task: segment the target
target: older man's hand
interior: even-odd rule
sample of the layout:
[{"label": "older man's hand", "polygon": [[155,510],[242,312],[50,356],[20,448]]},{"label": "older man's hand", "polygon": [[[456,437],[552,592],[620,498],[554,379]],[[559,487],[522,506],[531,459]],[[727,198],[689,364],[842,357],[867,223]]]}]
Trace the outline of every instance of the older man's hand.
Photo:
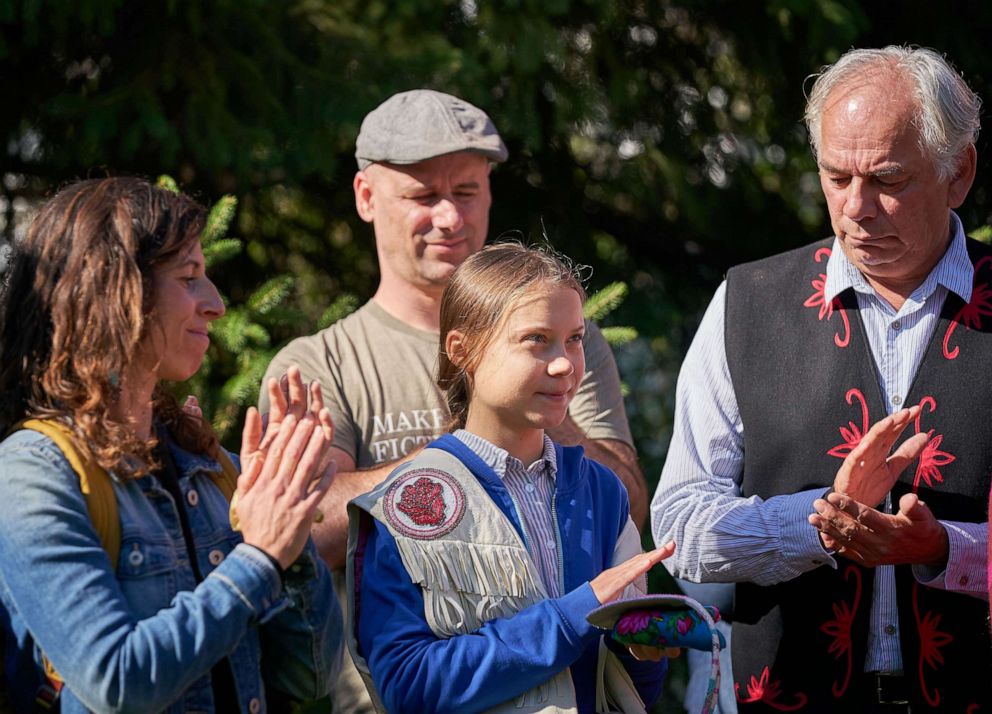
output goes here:
[{"label": "older man's hand", "polygon": [[898,514],[887,514],[858,502],[843,494],[831,493],[824,499],[817,499],[813,504],[816,512],[809,517],[809,522],[820,531],[825,546],[842,556],[870,567],[882,565],[916,564],[942,568],[946,565],[949,545],[946,531],[916,494],[905,494],[900,500]]},{"label": "older man's hand", "polygon": [[876,506],[883,500],[907,465],[916,458],[926,445],[928,438],[926,433],[917,434],[904,442],[893,454],[889,455],[893,445],[907,426],[919,414],[920,406],[914,406],[894,413],[874,424],[856,447],[848,454],[835,477],[833,490],[848,496],[856,502]]}]

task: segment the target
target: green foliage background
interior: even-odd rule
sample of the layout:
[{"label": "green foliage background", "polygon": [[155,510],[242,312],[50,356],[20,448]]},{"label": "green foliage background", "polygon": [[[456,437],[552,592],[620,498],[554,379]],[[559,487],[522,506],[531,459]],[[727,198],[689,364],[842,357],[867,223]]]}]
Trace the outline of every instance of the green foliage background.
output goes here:
[{"label": "green foliage background", "polygon": [[[627,342],[618,352],[632,426],[650,484],[657,479],[669,440],[676,371],[709,297],[728,267],[821,237],[829,230],[801,120],[804,78],[850,47],[912,42],[945,51],[980,95],[992,98],[992,57],[981,29],[992,27],[992,5],[987,3],[859,2],[852,0],[497,0],[216,0],[212,2],[92,0],[0,0],[0,236],[12,241],[39,200],[70,179],[103,174],[172,175],[181,187],[210,206],[225,196],[230,238],[214,237],[208,251],[214,278],[229,301],[229,313],[217,327],[206,369],[190,388],[211,397],[207,409],[228,426],[236,425],[272,352],[290,338],[328,324],[372,295],[377,279],[372,233],[355,215],[352,193],[354,140],[362,117],[389,94],[420,86],[456,93],[489,111],[510,148],[511,160],[494,171],[490,236],[511,232],[537,240],[544,232],[553,246],[594,269],[592,291],[623,281],[630,292],[605,323],[635,327],[637,332],[613,331]],[[982,137],[977,184],[961,213],[968,227],[986,225],[990,208],[990,150]]]}]

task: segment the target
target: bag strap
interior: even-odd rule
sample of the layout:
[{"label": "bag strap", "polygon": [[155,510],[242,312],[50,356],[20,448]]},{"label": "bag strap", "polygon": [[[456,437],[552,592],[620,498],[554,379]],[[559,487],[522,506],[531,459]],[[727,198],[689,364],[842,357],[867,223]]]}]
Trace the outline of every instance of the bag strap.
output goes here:
[{"label": "bag strap", "polygon": [[[90,518],[103,548],[107,553],[113,568],[118,560],[121,541],[121,531],[116,500],[110,478],[106,471],[97,464],[84,458],[75,444],[71,429],[63,422],[53,419],[27,419],[16,425],[12,431],[27,429],[43,434],[55,443],[69,462],[77,476]],[[36,705],[46,710],[55,708],[64,682],[43,652],[42,655],[45,681],[36,692]]]},{"label": "bag strap", "polygon": [[[77,447],[70,427],[62,421],[51,419],[27,419],[16,425],[12,431],[27,429],[41,433],[53,441],[63,453],[77,475],[92,523],[103,548],[107,553],[113,569],[118,561],[121,541],[121,531],[116,497],[113,490],[112,480],[106,470],[95,463],[85,459]],[[237,486],[238,470],[222,447],[218,452],[217,459],[221,467],[220,472],[211,472],[210,477],[229,503],[233,500]]]},{"label": "bag strap", "polygon": [[112,567],[116,567],[120,551],[121,531],[116,498],[109,474],[97,464],[84,458],[75,444],[71,428],[63,422],[53,419],[28,419],[18,424],[14,430],[27,429],[38,432],[46,436],[56,444],[69,462],[78,478],[91,520],[102,546],[109,556]]},{"label": "bag strap", "polygon": [[221,467],[221,472],[211,472],[210,477],[229,503],[232,503],[237,487],[237,481],[239,476],[239,472],[226,452],[223,448],[218,448],[216,459]]}]

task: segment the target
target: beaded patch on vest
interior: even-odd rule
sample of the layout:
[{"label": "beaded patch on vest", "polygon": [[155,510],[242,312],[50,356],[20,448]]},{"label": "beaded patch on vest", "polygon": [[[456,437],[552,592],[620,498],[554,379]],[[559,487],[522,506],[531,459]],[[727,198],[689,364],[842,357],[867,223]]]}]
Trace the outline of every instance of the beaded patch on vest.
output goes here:
[{"label": "beaded patch on vest", "polygon": [[390,524],[399,532],[413,539],[436,539],[452,531],[462,519],[465,509],[465,494],[461,485],[451,475],[436,469],[427,468],[412,470],[398,477],[390,487],[383,499],[382,505],[384,513]]}]

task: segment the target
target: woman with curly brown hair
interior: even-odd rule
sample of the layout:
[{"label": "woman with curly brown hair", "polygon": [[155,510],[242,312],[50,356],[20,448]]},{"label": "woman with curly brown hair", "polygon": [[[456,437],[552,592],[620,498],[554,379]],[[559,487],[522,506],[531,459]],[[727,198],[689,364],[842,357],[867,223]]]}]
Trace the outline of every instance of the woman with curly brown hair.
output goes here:
[{"label": "woman with curly brown hair", "polygon": [[[208,323],[224,314],[224,304],[206,273],[199,238],[205,223],[204,209],[190,199],[129,177],[81,181],[62,190],[44,206],[15,252],[0,297],[0,435],[7,435],[0,447],[0,610],[5,628],[5,676],[14,708],[27,711],[59,690],[60,711],[262,711],[273,691],[300,698],[322,697],[339,659],[342,625],[328,575],[308,538],[318,503],[334,475],[328,454],[332,426],[315,390],[314,414],[303,409],[307,396],[297,373],[291,375],[289,405],[274,386],[277,407],[264,437],[259,413],[251,409],[245,422],[236,495],[240,534],[231,527],[228,502],[236,472],[208,426],[196,415],[182,411],[161,382],[186,380],[198,370],[209,344]],[[109,483],[113,534],[108,537],[93,493]]]}]

